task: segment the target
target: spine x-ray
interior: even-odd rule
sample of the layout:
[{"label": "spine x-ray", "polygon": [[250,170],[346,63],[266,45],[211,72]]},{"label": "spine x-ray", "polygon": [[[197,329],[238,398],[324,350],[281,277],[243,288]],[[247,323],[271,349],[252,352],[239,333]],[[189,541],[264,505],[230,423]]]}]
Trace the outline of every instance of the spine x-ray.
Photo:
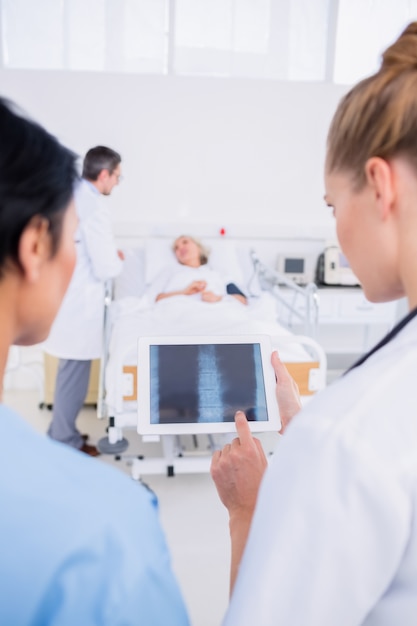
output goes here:
[{"label": "spine x-ray", "polygon": [[254,421],[267,421],[266,400],[260,348],[260,344],[199,344],[197,345],[160,345],[150,346],[150,366],[151,422],[164,424],[177,423],[229,422],[234,420],[235,411],[240,410],[245,412],[248,419]]}]

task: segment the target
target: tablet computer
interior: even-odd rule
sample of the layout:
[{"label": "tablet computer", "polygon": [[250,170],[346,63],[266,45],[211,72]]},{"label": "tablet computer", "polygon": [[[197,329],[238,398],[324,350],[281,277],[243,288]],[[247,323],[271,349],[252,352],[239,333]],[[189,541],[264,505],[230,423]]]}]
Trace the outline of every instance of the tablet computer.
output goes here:
[{"label": "tablet computer", "polygon": [[252,432],[262,432],[272,430],[278,431],[281,427],[275,392],[275,374],[271,364],[271,342],[268,335],[246,335],[242,336],[175,336],[143,337],[138,340],[138,434],[187,434],[235,432],[234,416],[237,410],[242,410],[247,416]]}]

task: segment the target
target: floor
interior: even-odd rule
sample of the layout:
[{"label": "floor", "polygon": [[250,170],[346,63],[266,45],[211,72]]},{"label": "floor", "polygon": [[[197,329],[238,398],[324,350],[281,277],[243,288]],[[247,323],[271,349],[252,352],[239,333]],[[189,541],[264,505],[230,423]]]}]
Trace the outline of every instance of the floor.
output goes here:
[{"label": "floor", "polygon": [[[227,514],[217,495],[214,485],[208,473],[180,474],[170,478],[164,474],[143,476],[143,480],[155,491],[159,501],[161,521],[171,550],[173,566],[185,599],[193,626],[210,626],[219,625],[227,607],[229,578],[229,543]],[[46,432],[51,418],[50,410],[38,408],[38,396],[35,390],[9,390],[4,392],[4,402],[15,409],[40,432]],[[117,471],[125,472],[127,479],[132,479],[131,469],[132,457],[144,454],[148,457],[161,456],[160,444],[144,444],[134,430],[125,430],[124,434],[130,445],[120,461],[111,456],[105,454],[97,458],[97,462],[113,465]],[[78,426],[81,432],[88,433],[92,443],[97,443],[106,433],[106,423],[98,419],[94,407],[85,407],[78,418]],[[266,453],[270,454],[277,444],[278,435],[271,433],[260,436]],[[193,449],[194,441],[190,438],[183,441],[187,449]],[[209,443],[200,437],[200,448],[204,451]],[[328,383],[340,373],[329,372]]]}]

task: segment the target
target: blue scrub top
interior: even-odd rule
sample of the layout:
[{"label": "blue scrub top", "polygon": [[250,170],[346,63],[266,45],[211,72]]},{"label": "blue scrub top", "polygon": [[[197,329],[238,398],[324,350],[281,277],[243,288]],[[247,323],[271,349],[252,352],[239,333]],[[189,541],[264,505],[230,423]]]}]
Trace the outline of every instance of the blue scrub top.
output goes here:
[{"label": "blue scrub top", "polygon": [[170,558],[158,515],[156,498],[149,490],[99,461],[37,433],[17,415],[0,404],[0,421],[3,445],[0,455],[0,624],[75,626],[133,624],[173,626],[189,625],[187,613],[171,567]]}]

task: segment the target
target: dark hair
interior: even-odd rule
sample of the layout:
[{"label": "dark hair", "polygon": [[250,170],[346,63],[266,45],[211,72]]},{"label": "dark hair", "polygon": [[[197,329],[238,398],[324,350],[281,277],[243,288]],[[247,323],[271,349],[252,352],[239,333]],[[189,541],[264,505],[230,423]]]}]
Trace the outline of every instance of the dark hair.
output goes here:
[{"label": "dark hair", "polygon": [[109,148],[104,146],[97,146],[89,150],[84,158],[82,176],[84,178],[91,181],[96,181],[99,175],[102,170],[108,170],[111,175],[121,162],[121,155]]},{"label": "dark hair", "polygon": [[356,187],[361,188],[365,181],[365,165],[368,159],[374,156],[380,157],[386,160],[400,155],[406,158],[417,168],[417,21],[409,24],[396,41],[383,53],[381,67],[378,72],[357,84],[341,101],[334,116],[328,135],[326,165],[328,172],[337,171],[345,171],[350,173]]},{"label": "dark hair", "polygon": [[26,118],[16,105],[4,98],[0,98],[0,279],[6,262],[12,262],[15,266],[20,267],[19,256],[19,243],[22,233],[30,221],[36,216],[44,218],[48,221],[51,238],[52,256],[56,252],[60,239],[63,217],[72,197],[74,183],[78,177],[76,166],[77,156],[59,143],[57,139],[36,123]]}]

